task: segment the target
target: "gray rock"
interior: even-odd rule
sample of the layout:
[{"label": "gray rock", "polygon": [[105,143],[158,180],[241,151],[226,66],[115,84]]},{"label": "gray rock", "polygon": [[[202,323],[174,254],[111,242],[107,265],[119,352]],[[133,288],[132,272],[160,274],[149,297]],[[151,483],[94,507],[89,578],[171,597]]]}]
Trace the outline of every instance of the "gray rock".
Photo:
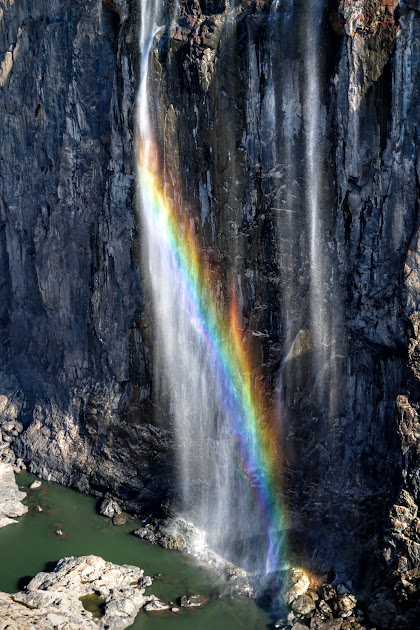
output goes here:
[{"label": "gray rock", "polygon": [[145,611],[148,612],[159,612],[166,611],[170,609],[169,605],[164,603],[156,597],[152,595],[147,598],[147,601],[144,607]]},{"label": "gray rock", "polygon": [[181,607],[187,608],[194,607],[201,607],[207,603],[208,603],[209,599],[208,597],[198,594],[194,594],[187,596],[182,596],[180,602]]},{"label": "gray rock", "polygon": [[152,527],[144,527],[136,530],[132,533],[136,536],[151,543],[152,544],[156,544],[156,537],[155,535]]},{"label": "gray rock", "polygon": [[[52,573],[40,573],[32,579],[24,591],[11,595],[0,593],[0,617],[4,623],[15,624],[21,630],[29,630],[35,626],[47,630],[62,626],[72,630],[104,630],[108,628],[115,630],[123,630],[132,624],[140,608],[145,604],[144,589],[138,586],[138,581],[143,578],[143,571],[137,567],[127,565],[119,566],[106,561],[96,556],[86,556],[78,558],[71,557],[60,560]],[[100,619],[95,619],[84,609],[80,598],[93,593],[99,595],[105,603],[104,616]]]},{"label": "gray rock", "polygon": [[20,502],[26,497],[26,494],[18,489],[15,479],[13,468],[10,464],[5,464],[4,462],[0,462],[0,528],[11,523],[16,523],[15,517],[21,516],[28,511],[27,507]]},{"label": "gray rock", "polygon": [[29,486],[30,489],[37,489],[37,488],[41,487],[42,483],[40,480],[34,480]]},{"label": "gray rock", "polygon": [[102,502],[99,510],[101,514],[110,518],[114,517],[117,514],[121,514],[122,510],[116,501],[112,497],[107,497]]}]

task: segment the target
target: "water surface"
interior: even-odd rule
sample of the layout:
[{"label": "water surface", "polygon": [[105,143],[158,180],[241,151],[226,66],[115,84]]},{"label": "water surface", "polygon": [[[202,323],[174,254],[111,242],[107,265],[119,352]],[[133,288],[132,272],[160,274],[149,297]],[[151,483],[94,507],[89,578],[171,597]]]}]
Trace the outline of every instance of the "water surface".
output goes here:
[{"label": "water surface", "polygon": [[[36,478],[24,471],[17,476],[17,481],[21,489],[29,493],[25,502],[29,508],[28,513],[19,519],[19,523],[0,529],[0,590],[13,593],[24,587],[34,575],[40,571],[53,569],[57,561],[66,556],[97,555],[117,564],[132,564],[144,569],[146,575],[162,574],[147,591],[166,601],[176,602],[182,595],[196,593],[207,595],[218,592],[221,588],[212,574],[195,565],[194,559],[175,552],[152,546],[132,536],[131,532],[140,526],[140,522],[130,518],[125,525],[115,527],[108,518],[97,514],[95,499],[54,483],[44,482],[39,489],[30,490],[28,486]],[[264,630],[270,627],[270,618],[250,600],[231,601],[215,599],[201,609],[181,609],[180,613],[148,614],[141,610],[131,628],[135,630]],[[39,504],[44,510],[39,513],[34,509]],[[60,537],[54,533],[59,529],[65,533]]]}]

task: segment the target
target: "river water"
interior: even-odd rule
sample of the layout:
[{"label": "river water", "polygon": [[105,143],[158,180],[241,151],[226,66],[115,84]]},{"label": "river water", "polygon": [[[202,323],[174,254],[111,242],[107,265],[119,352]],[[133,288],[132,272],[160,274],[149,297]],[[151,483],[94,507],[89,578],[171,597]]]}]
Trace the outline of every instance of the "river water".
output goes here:
[{"label": "river water", "polygon": [[[29,490],[28,486],[36,477],[27,473],[21,473],[16,477],[20,488],[28,493],[25,503],[30,509],[16,524],[0,529],[0,590],[12,593],[22,588],[38,572],[53,569],[57,561],[65,556],[98,555],[109,561],[119,564],[132,564],[144,569],[146,575],[162,574],[147,591],[154,594],[163,600],[176,602],[182,595],[196,593],[207,595],[218,592],[221,588],[212,575],[195,565],[194,559],[175,552],[152,546],[130,535],[141,524],[136,519],[129,519],[126,524],[118,527],[112,525],[111,520],[98,514],[95,499],[54,483],[44,482],[39,489]],[[231,601],[218,599],[210,602],[201,609],[181,609],[181,613],[148,614],[141,610],[132,628],[136,630],[198,630],[251,630],[262,630],[271,626],[269,617],[250,600]],[[61,538],[54,533],[59,528],[65,533]],[[45,510],[39,514],[34,508],[38,504]]]}]

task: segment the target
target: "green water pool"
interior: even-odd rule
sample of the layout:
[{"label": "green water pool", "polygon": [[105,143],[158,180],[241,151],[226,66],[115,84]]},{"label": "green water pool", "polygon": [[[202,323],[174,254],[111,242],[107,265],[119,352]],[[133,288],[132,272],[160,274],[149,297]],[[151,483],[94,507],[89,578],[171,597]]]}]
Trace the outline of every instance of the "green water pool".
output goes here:
[{"label": "green water pool", "polygon": [[[131,532],[139,526],[139,522],[130,518],[125,525],[114,527],[109,519],[96,513],[96,499],[54,483],[44,482],[40,488],[31,490],[27,487],[36,477],[24,472],[17,475],[17,483],[28,495],[25,501],[29,508],[28,513],[19,519],[19,523],[0,529],[0,590],[12,593],[22,588],[39,571],[52,570],[59,559],[67,556],[98,555],[109,561],[119,564],[132,564],[144,569],[146,575],[162,574],[147,591],[166,601],[176,602],[182,595],[196,593],[207,595],[217,592],[219,588],[213,576],[195,565],[194,559],[175,552],[152,546],[132,536]],[[139,630],[266,630],[273,626],[270,618],[250,600],[233,601],[214,599],[201,609],[182,609],[180,613],[148,614],[141,610],[131,628]],[[61,537],[54,534],[59,528],[65,533]],[[38,513],[35,509],[39,504],[44,510]]]}]

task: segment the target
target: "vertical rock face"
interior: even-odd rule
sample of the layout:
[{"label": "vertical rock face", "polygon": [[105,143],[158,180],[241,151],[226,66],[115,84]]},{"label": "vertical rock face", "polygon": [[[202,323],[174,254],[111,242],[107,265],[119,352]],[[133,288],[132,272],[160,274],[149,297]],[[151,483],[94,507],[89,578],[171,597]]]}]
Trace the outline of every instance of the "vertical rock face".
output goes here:
[{"label": "vertical rock face", "polygon": [[[239,285],[240,309],[253,344],[256,372],[281,405],[292,515],[291,543],[318,566],[331,566],[365,586],[369,584],[382,549],[404,599],[406,574],[418,564],[418,445],[417,414],[420,397],[417,368],[419,137],[419,5],[413,0],[383,2],[378,0],[307,2],[295,0],[225,2],[217,0],[166,2],[167,15],[179,8],[176,24],[159,35],[151,61],[152,107],[168,188],[181,197],[196,226],[196,239],[225,283],[221,290],[227,302],[232,277]],[[133,504],[158,503],[172,491],[171,433],[164,406],[165,388],[152,374],[153,327],[147,286],[143,287],[134,208],[134,105],[138,60],[138,15],[136,2],[19,2],[0,0],[1,214],[0,239],[0,333],[3,415],[18,411],[26,427],[16,446],[37,472],[87,490],[108,489]],[[315,186],[317,191],[317,221],[312,225]]]},{"label": "vertical rock face", "polygon": [[[182,3],[176,31],[160,38],[154,58],[154,89],[160,144],[164,146],[168,183],[176,182],[197,222],[197,239],[212,252],[214,267],[239,278],[242,313],[253,337],[260,376],[279,390],[294,515],[291,538],[310,555],[316,548],[317,564],[328,563],[366,583],[382,549],[383,526],[401,483],[401,453],[395,418],[396,397],[406,386],[408,316],[415,309],[416,279],[409,300],[404,287],[404,261],[416,228],[418,204],[417,152],[418,50],[419,11],[412,3],[307,3],[295,1],[239,3],[235,9],[216,12],[194,2]],[[311,209],[315,184],[318,189],[319,232],[316,244],[322,292],[315,305],[325,320],[321,350],[313,317],[313,287],[317,255],[311,255]],[[315,140],[316,158],[307,154],[312,133]],[[318,75],[313,89],[311,70]],[[411,255],[415,266],[416,238]],[[224,298],[230,299],[226,281]]]},{"label": "vertical rock face", "polygon": [[[15,2],[4,0],[0,3],[1,109],[0,138],[2,167],[0,176],[1,350],[2,395],[6,397],[3,415],[18,413],[28,429],[18,449],[35,471],[61,481],[74,483],[81,489],[108,487],[137,499],[144,481],[150,477],[151,459],[157,476],[165,475],[165,461],[159,461],[159,452],[165,445],[165,435],[149,430],[150,368],[140,320],[143,307],[134,212],[133,108],[135,97],[135,70],[137,62],[136,15],[125,2],[89,2],[65,1]],[[139,423],[130,419],[140,407],[144,412]]]}]

